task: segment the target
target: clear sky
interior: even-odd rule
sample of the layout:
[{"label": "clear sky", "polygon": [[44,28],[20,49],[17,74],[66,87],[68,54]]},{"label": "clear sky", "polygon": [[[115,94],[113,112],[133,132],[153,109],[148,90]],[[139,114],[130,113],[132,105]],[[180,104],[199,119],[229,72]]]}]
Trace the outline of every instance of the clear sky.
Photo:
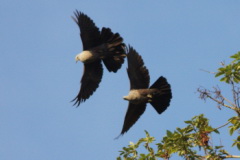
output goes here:
[{"label": "clear sky", "polygon": [[[215,104],[209,101],[205,102],[199,99],[196,90],[201,86],[208,88],[219,85],[227,96],[231,97],[229,88],[212,75],[200,70],[216,71],[221,61],[229,62],[229,56],[240,50],[240,14],[239,10],[240,0],[201,0],[196,1],[190,0],[150,0],[146,1],[128,0],[115,1],[111,0],[72,0],[68,1],[58,0],[41,0],[36,1],[22,0],[1,0],[0,11],[0,107],[0,160],[75,160],[84,159],[88,160],[97,159],[111,160],[116,158],[123,146],[127,146],[130,141],[136,142],[140,138],[145,136],[144,130],[146,130],[159,141],[165,134],[167,130],[173,130],[177,127],[184,127],[183,121],[190,119],[194,116],[203,113],[212,120],[211,125],[215,127],[221,126],[234,113],[226,109],[218,110]],[[126,71],[126,62],[117,73],[109,73],[104,67],[104,75],[100,86],[91,98],[77,108],[70,101],[77,95],[84,66],[80,63],[75,63],[75,55],[83,50],[79,34],[79,28],[71,18],[76,9],[85,13],[92,18],[98,27],[109,27],[115,32],[119,32],[124,39],[126,44],[131,44],[142,56],[146,65],[150,72],[151,84],[160,76],[166,77],[172,86],[173,98],[170,106],[162,115],[158,115],[150,105],[135,125],[123,136],[118,139],[114,140],[120,133],[128,103],[121,98],[129,92],[129,82]],[[223,133],[211,143],[225,145],[231,154],[238,154],[237,149],[228,149],[232,143]]]}]

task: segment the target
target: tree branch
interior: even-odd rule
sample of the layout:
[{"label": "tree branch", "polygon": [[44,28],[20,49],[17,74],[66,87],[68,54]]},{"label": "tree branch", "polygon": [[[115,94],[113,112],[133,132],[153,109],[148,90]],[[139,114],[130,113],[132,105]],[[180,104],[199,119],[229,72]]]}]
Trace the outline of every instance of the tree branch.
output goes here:
[{"label": "tree branch", "polygon": [[211,99],[219,104],[221,104],[221,105],[233,110],[236,110],[235,107],[232,107],[223,103],[223,102],[217,100],[208,94],[207,97]]},{"label": "tree branch", "polygon": [[219,156],[224,159],[231,158],[240,158],[240,156],[238,155],[229,155],[225,156]]},{"label": "tree branch", "polygon": [[235,105],[233,106],[237,106],[237,100],[235,88],[234,82],[231,78],[232,91],[233,96]]},{"label": "tree branch", "polygon": [[212,72],[202,69],[199,70],[212,74],[216,74],[216,72]]},{"label": "tree branch", "polygon": [[223,127],[224,127],[230,123],[232,123],[230,121],[221,126],[216,128],[213,128],[215,129],[211,131],[217,130]]},{"label": "tree branch", "polygon": [[[220,156],[218,157],[222,159],[233,158],[240,158],[240,156],[238,155],[228,155],[224,156]],[[207,157],[208,156],[203,156],[201,157],[205,159]]]},{"label": "tree branch", "polygon": [[222,98],[226,101],[231,105],[235,107],[238,107],[236,105],[226,98],[224,96],[220,95],[221,97]]}]

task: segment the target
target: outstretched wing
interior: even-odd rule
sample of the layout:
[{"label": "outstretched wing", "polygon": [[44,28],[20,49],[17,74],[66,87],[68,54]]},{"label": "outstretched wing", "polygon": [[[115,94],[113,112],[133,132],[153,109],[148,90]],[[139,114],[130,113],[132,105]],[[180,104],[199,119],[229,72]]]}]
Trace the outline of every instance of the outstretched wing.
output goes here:
[{"label": "outstretched wing", "polygon": [[75,99],[72,101],[75,101],[74,105],[75,105],[79,106],[81,102],[83,102],[91,96],[98,87],[100,82],[101,82],[102,77],[103,73],[103,68],[100,60],[89,64],[84,64],[84,72],[81,81],[81,87],[79,92]]},{"label": "outstretched wing", "polygon": [[89,50],[89,49],[97,46],[100,45],[100,33],[99,28],[97,28],[95,24],[92,19],[91,19],[85,14],[76,10],[74,13],[75,17],[72,17],[74,21],[78,24],[81,33],[80,34],[82,41],[83,46],[83,50]]},{"label": "outstretched wing", "polygon": [[127,112],[125,116],[124,124],[122,129],[121,134],[122,135],[130,129],[136,122],[144,112],[146,108],[146,103],[138,104],[133,104],[129,102],[129,104]]},{"label": "outstretched wing", "polygon": [[150,79],[148,70],[144,65],[144,63],[141,56],[130,46],[128,48],[127,60],[128,58],[128,66],[127,71],[130,82],[130,89],[145,89],[149,87],[149,83]]}]

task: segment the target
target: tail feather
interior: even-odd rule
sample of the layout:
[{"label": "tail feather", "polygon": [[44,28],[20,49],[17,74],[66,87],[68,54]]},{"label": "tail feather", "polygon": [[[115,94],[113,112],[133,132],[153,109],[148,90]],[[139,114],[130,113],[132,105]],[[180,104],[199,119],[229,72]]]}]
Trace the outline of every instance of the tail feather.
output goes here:
[{"label": "tail feather", "polygon": [[151,102],[150,102],[151,104],[159,114],[160,114],[165,111],[170,104],[170,103],[172,96],[171,87],[169,83],[167,82],[166,78],[162,77],[159,77],[157,81],[149,88],[153,89],[157,89],[157,91],[155,95],[153,97]]},{"label": "tail feather", "polygon": [[107,51],[107,56],[103,60],[104,63],[109,72],[117,72],[117,70],[121,68],[122,64],[124,63],[124,59],[126,56],[125,48],[125,44],[123,42],[123,38],[118,34],[120,33],[114,33],[108,28],[102,28],[101,35],[101,42],[106,44],[107,48],[106,53]]}]

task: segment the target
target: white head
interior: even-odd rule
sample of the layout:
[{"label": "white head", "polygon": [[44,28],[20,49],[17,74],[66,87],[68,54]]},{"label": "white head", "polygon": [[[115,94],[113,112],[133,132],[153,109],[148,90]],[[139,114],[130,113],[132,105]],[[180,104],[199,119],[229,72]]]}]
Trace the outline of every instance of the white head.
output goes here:
[{"label": "white head", "polygon": [[84,51],[82,52],[78,54],[77,54],[75,58],[76,62],[79,61],[83,62],[83,63],[88,61],[91,60],[91,59],[93,56],[91,52],[89,51]]},{"label": "white head", "polygon": [[124,101],[125,100],[131,101],[140,99],[141,95],[140,94],[137,90],[130,90],[130,91],[128,95],[123,97]]}]

